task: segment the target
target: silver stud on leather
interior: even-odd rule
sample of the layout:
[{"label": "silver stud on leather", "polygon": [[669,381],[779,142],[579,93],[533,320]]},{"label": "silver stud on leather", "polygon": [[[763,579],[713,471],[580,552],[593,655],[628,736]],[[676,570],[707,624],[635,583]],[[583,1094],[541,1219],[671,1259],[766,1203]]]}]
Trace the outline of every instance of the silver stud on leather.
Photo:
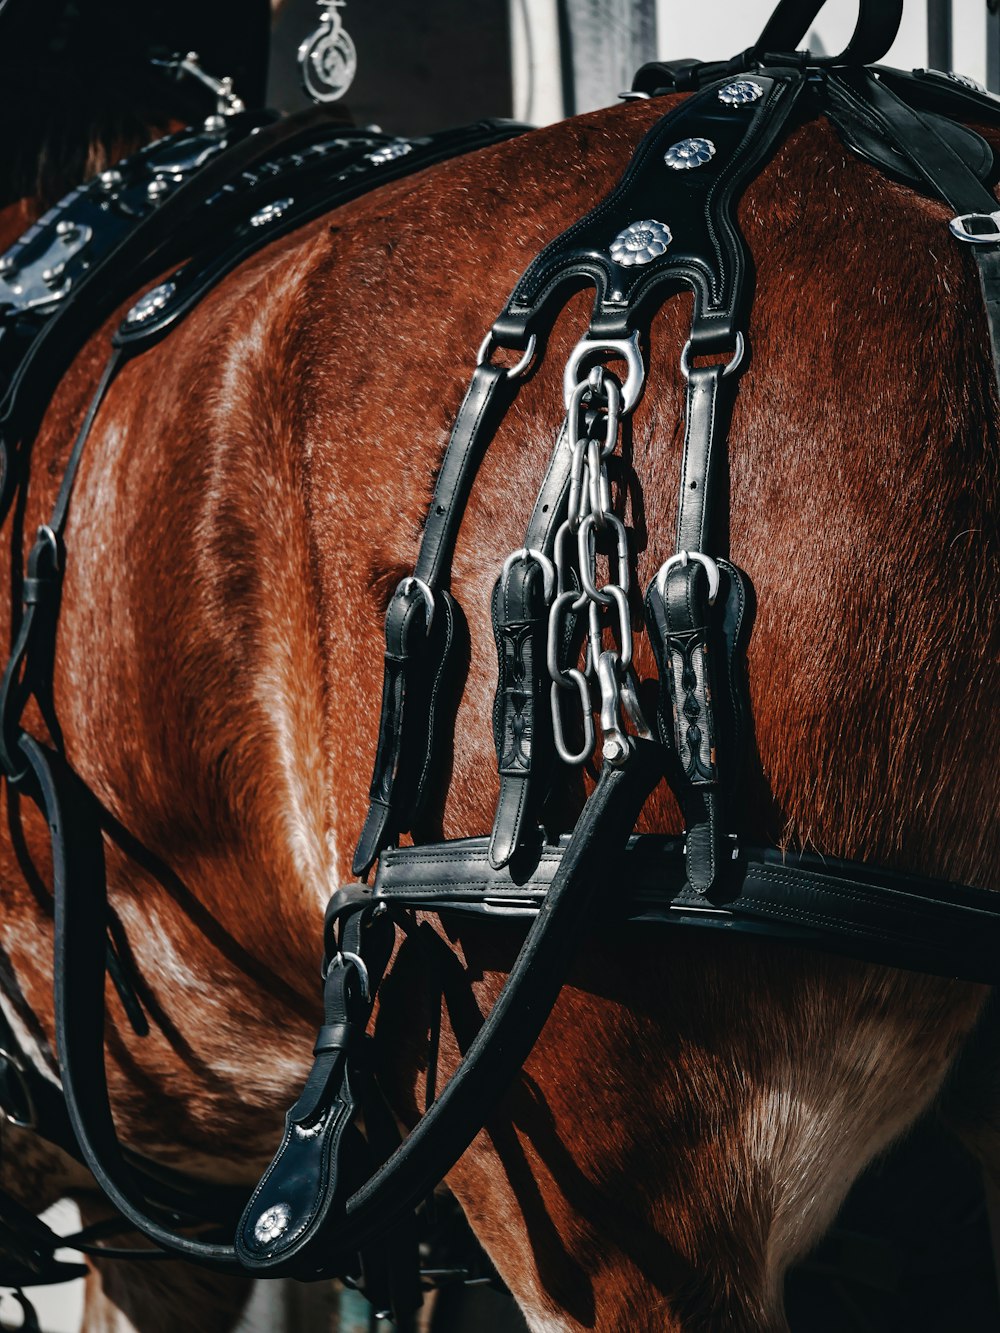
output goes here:
[{"label": "silver stud on leather", "polygon": [[265,226],[278,219],[284,215],[294,202],[290,196],[267,204],[254,213],[249,220],[251,226],[258,227]]},{"label": "silver stud on leather", "polygon": [[682,140],[669,147],[664,156],[665,164],[674,170],[694,169],[710,161],[716,151],[714,143],[706,138],[693,137]]},{"label": "silver stud on leather", "polygon": [[413,145],[404,139],[397,139],[365,154],[365,159],[375,166],[381,166],[403,157],[413,151]]},{"label": "silver stud on leather", "polygon": [[257,1220],[254,1227],[254,1237],[262,1246],[271,1243],[283,1234],[287,1229],[291,1219],[292,1211],[289,1203],[281,1202],[266,1209]]},{"label": "silver stud on leather", "polygon": [[125,324],[131,326],[140,325],[146,322],[166,306],[176,291],[176,284],[171,281],[166,281],[143,295],[132,307],[125,316]]},{"label": "silver stud on leather", "polygon": [[665,252],[672,240],[672,233],[667,225],[652,218],[634,222],[620,232],[612,241],[609,252],[614,262],[623,267],[638,266],[648,264]]},{"label": "silver stud on leather", "polygon": [[761,85],[752,80],[745,79],[735,81],[722,87],[718,92],[718,100],[727,106],[742,106],[758,101],[763,95],[763,89]]}]

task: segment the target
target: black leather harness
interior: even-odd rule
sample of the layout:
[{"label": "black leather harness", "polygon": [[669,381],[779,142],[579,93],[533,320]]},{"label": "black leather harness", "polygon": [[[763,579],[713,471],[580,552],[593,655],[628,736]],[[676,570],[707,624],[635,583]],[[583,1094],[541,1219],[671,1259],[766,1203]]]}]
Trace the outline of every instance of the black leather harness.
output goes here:
[{"label": "black leather harness", "polygon": [[[529,1053],[550,1011],[605,872],[623,884],[620,919],[766,936],[946,976],[990,983],[1000,980],[1000,904],[990,891],[747,843],[738,836],[738,786],[748,732],[744,654],[753,616],[753,587],[725,550],[726,432],[747,341],[751,260],[736,220],[738,199],[795,125],[824,114],[848,146],[878,167],[950,206],[953,235],[971,249],[980,275],[998,380],[1000,228],[992,151],[957,118],[1000,126],[1000,102],[947,76],[867,67],[889,49],[902,3],[864,3],[847,51],[829,60],[794,52],[820,4],[783,0],[757,45],[731,63],[648,65],[635,80],[638,93],[691,92],[647,133],[615,190],[547,247],[527,269],[486,338],[441,466],[414,570],[395,590],[386,612],[385,679],[369,809],[353,860],[359,878],[378,866],[373,886],[353,884],[333,895],[325,926],[324,1015],[306,1088],[287,1116],[280,1146],[229,1239],[186,1235],[117,1143],[103,1074],[104,976],[110,958],[103,848],[96,803],[59,751],[20,729],[22,705],[34,693],[46,712],[66,517],[77,463],[98,406],[120,362],[166,334],[204,290],[254,249],[261,226],[243,212],[220,245],[203,249],[127,317],[78,440],[51,523],[41,530],[24,580],[24,620],[0,693],[0,756],[10,781],[39,801],[51,827],[55,878],[57,1035],[66,1108],[83,1157],[119,1211],[166,1250],[201,1262],[305,1279],[359,1270],[371,1297],[406,1319],[418,1303],[414,1209],[457,1160]],[[450,565],[466,502],[487,446],[560,308],[581,285],[595,289],[591,322],[565,370],[566,417],[523,542],[505,563],[491,599],[500,673],[493,719],[501,793],[490,836],[400,848],[440,777],[441,708],[459,612],[450,590]],[[412,930],[416,910],[526,917],[531,927],[501,995],[453,1077],[402,1143],[375,1084],[364,1035],[397,929]],[[682,357],[688,401],[675,541],[645,595],[645,616],[661,679],[656,719],[643,718],[631,666],[627,534],[610,506],[605,463],[646,379],[642,337],[662,301],[682,289],[695,294],[689,341]],[[380,149],[344,131],[346,162],[332,189],[315,189],[296,207],[261,167],[245,195],[272,235],[349,197],[356,163]],[[544,830],[545,799],[566,769],[592,753],[591,688],[599,690],[603,756],[599,779],[571,835],[551,838]],[[632,834],[644,798],[665,774],[686,816],[684,839]],[[439,142],[407,143],[408,167],[444,156]],[[493,125],[447,147],[456,152],[514,130]],[[306,180],[309,153],[285,145],[293,181]],[[595,556],[607,545],[616,577],[597,586]],[[129,240],[162,273],[164,248]],[[563,701],[580,701],[575,728],[567,728]],[[19,423],[13,457],[23,460],[28,429]],[[8,465],[8,496],[25,469]],[[502,348],[517,362],[510,369],[495,360]],[[605,647],[609,614],[616,646]]]}]

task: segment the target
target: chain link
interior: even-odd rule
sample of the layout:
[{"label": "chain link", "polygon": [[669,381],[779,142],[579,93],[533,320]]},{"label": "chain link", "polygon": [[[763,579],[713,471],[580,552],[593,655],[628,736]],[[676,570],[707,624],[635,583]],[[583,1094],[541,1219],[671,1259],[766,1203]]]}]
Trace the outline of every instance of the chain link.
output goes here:
[{"label": "chain link", "polygon": [[[592,755],[595,739],[590,697],[590,683],[599,686],[604,762],[621,763],[632,748],[632,741],[620,718],[623,699],[640,734],[650,734],[638,709],[632,666],[632,626],[629,604],[630,578],[627,530],[612,510],[607,461],[617,449],[623,413],[621,383],[604,366],[597,366],[574,388],[568,404],[567,431],[573,447],[567,517],[556,533],[554,552],[557,592],[550,609],[547,650],[554,742],[560,758],[569,765],[583,764]],[[562,664],[570,614],[587,611],[587,643],[584,670]],[[583,746],[575,752],[566,744],[561,694],[574,693],[580,702]],[[597,556],[600,537],[614,538],[614,556],[608,555],[609,579],[601,585],[598,581]],[[604,649],[603,642],[607,618],[616,632],[619,649]]]}]

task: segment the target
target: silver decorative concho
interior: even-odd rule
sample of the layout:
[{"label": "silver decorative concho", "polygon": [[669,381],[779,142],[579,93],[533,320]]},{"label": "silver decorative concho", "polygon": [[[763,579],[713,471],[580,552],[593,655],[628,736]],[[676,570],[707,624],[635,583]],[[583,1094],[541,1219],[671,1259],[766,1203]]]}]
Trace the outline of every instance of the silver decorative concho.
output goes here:
[{"label": "silver decorative concho", "polygon": [[611,243],[610,256],[619,266],[628,267],[648,264],[665,252],[672,239],[672,234],[668,226],[656,220],[648,219],[634,222],[620,232]]},{"label": "silver decorative concho", "polygon": [[275,221],[284,215],[294,202],[293,198],[287,197],[265,205],[249,218],[250,226],[257,227],[265,226]]},{"label": "silver decorative concho", "polygon": [[733,106],[740,106],[755,102],[763,96],[763,89],[761,85],[751,80],[738,80],[722,87],[717,94],[719,101],[726,105]]},{"label": "silver decorative concho", "polygon": [[406,155],[413,151],[413,146],[410,142],[400,139],[381,146],[365,155],[366,159],[374,166],[381,166]]},{"label": "silver decorative concho", "polygon": [[675,170],[694,169],[710,161],[717,151],[714,144],[710,139],[695,137],[682,140],[669,147],[664,156],[665,164]]},{"label": "silver decorative concho", "polygon": [[297,57],[306,91],[317,102],[324,103],[336,100],[344,95],[353,81],[357,70],[357,52],[352,39],[344,28],[338,10],[344,5],[344,0],[320,0],[320,6],[323,11],[318,29],[301,43]]},{"label": "silver decorative concho", "polygon": [[131,308],[125,316],[125,324],[130,326],[141,325],[150,319],[166,307],[176,291],[176,284],[171,281],[166,281],[144,294]]},{"label": "silver decorative concho", "polygon": [[283,1234],[288,1227],[292,1212],[290,1205],[284,1202],[280,1202],[265,1210],[256,1221],[254,1228],[254,1236],[258,1243],[265,1245],[271,1243]]}]

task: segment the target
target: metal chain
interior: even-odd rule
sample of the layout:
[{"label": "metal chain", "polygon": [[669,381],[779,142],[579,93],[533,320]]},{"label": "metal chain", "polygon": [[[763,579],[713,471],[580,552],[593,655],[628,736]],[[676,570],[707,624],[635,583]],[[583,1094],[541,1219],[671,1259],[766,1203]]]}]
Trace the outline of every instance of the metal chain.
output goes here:
[{"label": "metal chain", "polygon": [[[551,678],[550,697],[555,747],[561,759],[569,765],[581,765],[593,754],[595,739],[589,684],[598,685],[604,762],[621,764],[634,744],[622,721],[622,704],[641,735],[650,735],[638,704],[632,667],[632,626],[629,605],[630,577],[627,533],[621,520],[612,512],[607,460],[618,446],[623,414],[621,383],[605,366],[597,366],[573,390],[568,406],[567,433],[573,449],[567,518],[557,531],[554,544],[556,594],[550,606],[547,642],[547,666]],[[587,611],[587,644],[584,667],[562,665],[563,646],[566,641],[568,616]],[[575,753],[565,742],[561,694],[575,694],[579,701],[584,744]],[[614,541],[614,555],[607,558],[616,576],[599,585],[596,558],[601,537]],[[602,636],[609,622],[616,632],[618,649],[604,649]],[[579,590],[571,577],[575,569],[579,578]]]}]

